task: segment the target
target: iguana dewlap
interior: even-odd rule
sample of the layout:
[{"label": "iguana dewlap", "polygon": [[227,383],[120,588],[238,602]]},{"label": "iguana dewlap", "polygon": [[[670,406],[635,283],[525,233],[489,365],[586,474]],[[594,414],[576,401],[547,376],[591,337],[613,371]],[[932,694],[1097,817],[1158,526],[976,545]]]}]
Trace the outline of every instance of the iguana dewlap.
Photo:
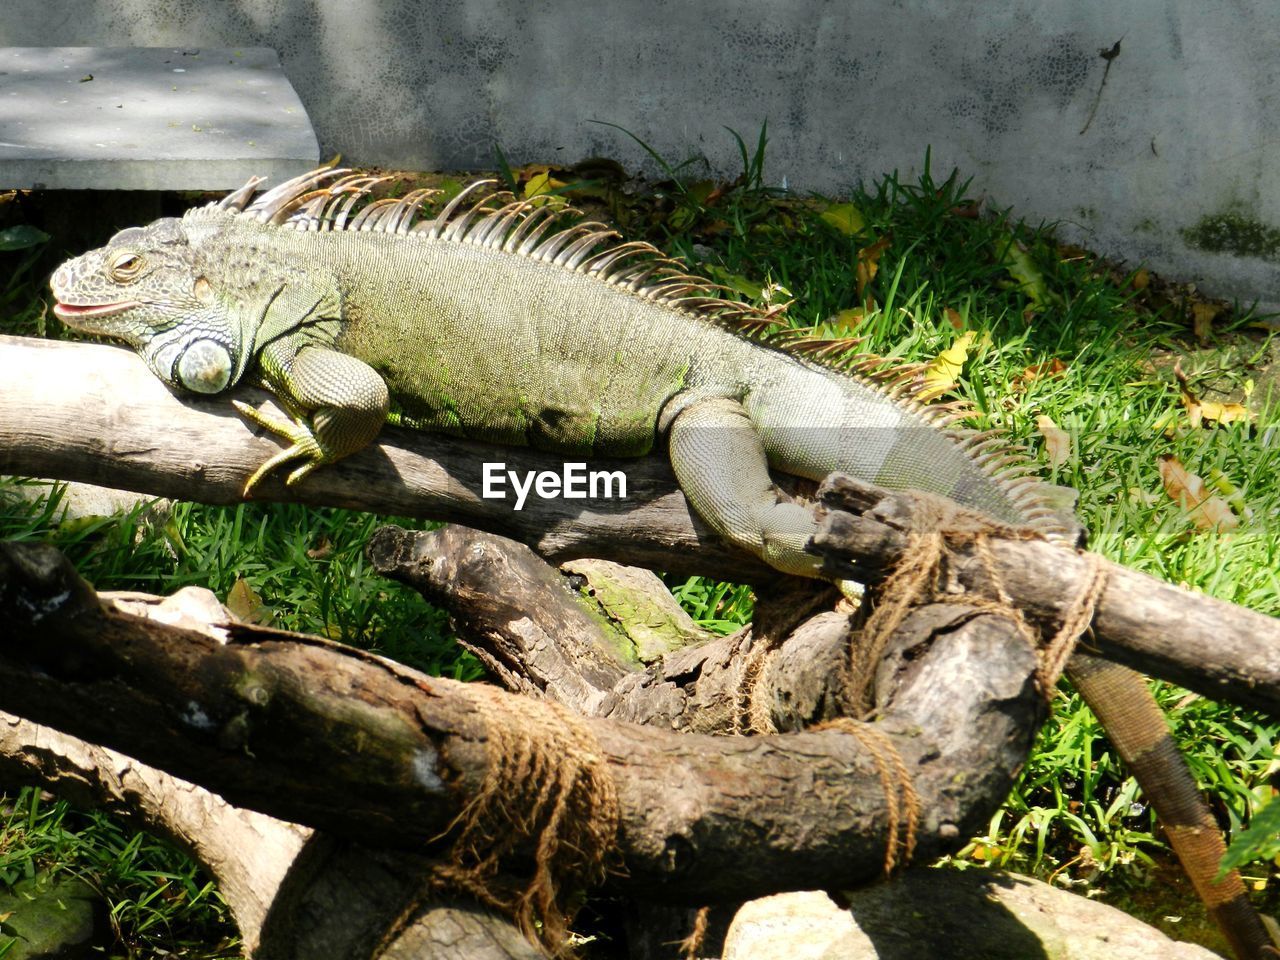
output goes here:
[{"label": "iguana dewlap", "polygon": [[[1035,527],[1053,539],[1071,533],[1001,439],[954,428],[955,414],[913,401],[910,382],[834,369],[809,359],[841,346],[780,330],[767,313],[719,298],[719,290],[642,243],[616,243],[613,232],[597,223],[563,225],[551,206],[522,200],[469,202],[465,191],[433,219],[420,214],[426,190],[397,199],[370,200],[377,179],[327,167],[287,182],[251,201],[257,180],[216,204],[118,233],[106,246],[63,264],[52,277],[56,316],[74,328],[127,341],[166,384],[202,393],[222,393],[249,377],[263,381],[293,417],[292,423],[272,422],[242,404],[239,410],[289,442],[249,478],[246,491],[287,463],[290,483],[371,443],[386,420],[498,443],[528,445],[577,457],[641,455],[665,440],[677,480],[695,510],[719,534],[784,572],[816,577],[819,563],[804,548],[815,528],[812,514],[777,491],[769,469],[818,480],[838,470],[891,489],[918,488],[938,493],[1005,523]],[[1116,699],[1145,709],[1119,713],[1107,729],[1125,756],[1137,760],[1141,782],[1194,879],[1242,954],[1256,957],[1259,925],[1235,872],[1215,878],[1222,840],[1168,734],[1143,679],[1123,668],[1081,656],[1069,673],[1095,711]]]}]

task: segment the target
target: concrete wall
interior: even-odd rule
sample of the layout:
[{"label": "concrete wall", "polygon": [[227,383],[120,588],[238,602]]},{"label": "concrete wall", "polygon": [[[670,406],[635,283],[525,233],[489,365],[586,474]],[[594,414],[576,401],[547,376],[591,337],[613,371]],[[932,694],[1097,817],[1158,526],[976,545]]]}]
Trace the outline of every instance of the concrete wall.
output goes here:
[{"label": "concrete wall", "polygon": [[[1028,220],[1063,220],[1074,239],[1227,295],[1280,302],[1280,164],[1271,161],[1280,138],[1280,7],[1268,0],[1209,3],[1199,0],[1049,0],[1003,4],[972,0],[685,0],[562,2],[516,0],[3,0],[0,45],[266,45],[276,48],[317,129],[323,152],[341,151],[349,161],[421,168],[487,167],[496,140],[514,162],[578,158],[600,152],[640,167],[641,150],[619,132],[587,122],[595,118],[625,126],[672,160],[702,151],[722,171],[736,169],[736,148],[723,126],[751,139],[767,117],[771,139],[768,174],[795,187],[832,191],[893,169],[916,170],[931,144],[935,171],[959,167],[981,191]],[[1106,62],[1098,53],[1124,38],[1099,94]]]}]

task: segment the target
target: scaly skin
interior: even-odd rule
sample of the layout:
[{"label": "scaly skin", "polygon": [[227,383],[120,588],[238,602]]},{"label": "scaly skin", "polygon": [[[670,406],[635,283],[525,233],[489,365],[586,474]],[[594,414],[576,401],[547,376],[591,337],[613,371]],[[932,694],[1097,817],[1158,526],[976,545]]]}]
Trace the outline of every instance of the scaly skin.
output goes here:
[{"label": "scaly skin", "polygon": [[[428,430],[585,456],[641,456],[665,438],[675,474],[694,509],[722,536],[788,574],[819,576],[818,561],[804,549],[815,527],[811,512],[779,494],[769,469],[818,480],[838,470],[889,488],[928,489],[1005,523],[1035,526],[1051,538],[1068,539],[1072,529],[1041,498],[1037,484],[1014,476],[1000,442],[947,429],[947,418],[912,401],[909,391],[834,370],[746,336],[733,325],[760,327],[769,317],[727,301],[643,244],[607,245],[613,233],[597,224],[560,228],[548,210],[527,203],[459,211],[457,201],[432,222],[417,217],[422,194],[370,204],[350,220],[351,201],[362,199],[374,180],[326,168],[277,187],[248,206],[254,183],[219,203],[116,235],[107,245],[64,264],[52,277],[56,314],[70,326],[129,342],[167,384],[213,394],[255,376],[280,398],[293,422],[277,423],[238,403],[241,412],[289,442],[248,479],[246,494],[275,470],[290,464],[289,482],[369,445],[387,419]],[[1182,826],[1209,822],[1189,772],[1177,751],[1150,752],[1143,746],[1169,734],[1143,680],[1129,671],[1079,657],[1069,672],[1089,704],[1102,716],[1111,697],[1142,706],[1138,714],[1115,713],[1106,726],[1168,826],[1180,855]],[[1215,885],[1217,848],[1183,859],[1202,893],[1249,908],[1237,877]],[[1262,957],[1247,919],[1236,934],[1242,957]],[[1156,798],[1161,792],[1180,798],[1173,806]]]}]

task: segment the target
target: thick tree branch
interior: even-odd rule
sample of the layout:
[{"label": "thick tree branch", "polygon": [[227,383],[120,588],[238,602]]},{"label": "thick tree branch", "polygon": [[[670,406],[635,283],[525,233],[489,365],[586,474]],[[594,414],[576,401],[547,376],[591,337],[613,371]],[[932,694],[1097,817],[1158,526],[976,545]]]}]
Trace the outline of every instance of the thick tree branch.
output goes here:
[{"label": "thick tree branch", "polygon": [[[156,494],[221,503],[238,502],[244,477],[278,447],[269,438],[255,437],[224,399],[174,398],[129,350],[0,336],[0,472],[77,479]],[[700,573],[734,581],[771,582],[777,574],[714,537],[691,513],[660,456],[602,465],[627,471],[628,500],[618,501],[531,500],[521,512],[513,511],[509,502],[481,498],[481,464],[498,458],[521,470],[561,470],[562,459],[519,449],[500,449],[439,436],[388,430],[386,443],[312,475],[294,491],[277,481],[264,486],[260,496],[406,515],[442,518],[519,539],[553,561],[589,556],[682,573]],[[1280,621],[1179,589],[1148,576],[1109,564],[1109,586],[1100,603],[1092,637],[1102,655],[1210,696],[1280,715]],[[1077,592],[1082,567],[1065,551],[1032,542],[1000,542],[994,546],[1010,595],[1018,606],[1045,617]],[[900,535],[878,523],[845,515],[835,519],[843,552],[868,577],[900,554]],[[192,456],[212,449],[217,457]]]},{"label": "thick tree branch", "polygon": [[[81,807],[99,809],[167,839],[186,850],[211,873],[240,930],[246,954],[259,960],[368,960],[370,944],[376,942],[398,906],[419,892],[425,867],[423,856],[367,848],[322,837],[307,828],[234,806],[217,795],[122,754],[14,716],[0,713],[0,783],[38,785]],[[446,944],[460,960],[537,960],[542,956],[507,920],[466,904],[425,903],[384,956],[419,959],[438,955],[431,945]]]},{"label": "thick tree branch", "polygon": [[[1185,590],[1105,560],[1106,586],[1096,605],[1091,632],[1082,641],[1090,652],[1181,685],[1216,700],[1225,700],[1280,716],[1280,621],[1224,601]],[[824,501],[831,506],[814,541],[816,548],[837,563],[850,563],[860,576],[874,582],[901,559],[907,547],[913,502],[848,477],[837,477],[825,484]],[[1087,575],[1087,558],[1046,542],[990,539],[989,550],[996,574],[1016,606],[1051,633],[1077,595]],[[985,560],[970,547],[952,568],[958,585],[981,595],[989,586]]]},{"label": "thick tree branch", "polygon": [[[174,396],[131,351],[117,347],[0,336],[0,473],[76,480],[172,498],[219,504],[241,503],[244,482],[256,467],[280,449],[274,439],[254,433],[225,397]],[[623,470],[627,478],[626,500],[541,499],[532,495],[518,513],[513,501],[482,498],[483,463],[502,461],[512,469],[562,472],[565,458],[518,448],[502,448],[443,436],[388,428],[382,443],[316,473],[294,489],[286,488],[279,474],[256,489],[254,498],[346,507],[385,514],[447,520],[520,539],[551,560],[603,556],[637,566],[690,573],[711,568],[726,580],[743,581],[774,578],[773,570],[722,541],[691,513],[664,458],[658,456],[622,461],[595,461],[592,469]],[[236,395],[258,406],[270,401],[266,392],[246,389]]]},{"label": "thick tree branch", "polygon": [[[48,549],[11,545],[0,554],[0,613],[12,627],[0,641],[0,702],[11,711],[111,746],[208,787],[236,803],[359,842],[424,852],[484,783],[493,723],[524,723],[516,706],[483,712],[468,686],[431,678],[330,643],[245,627],[232,628],[225,643],[198,632],[161,625],[108,608]],[[756,738],[710,737],[602,720],[587,720],[616,784],[621,811],[618,841],[625,874],[618,885],[687,904],[739,899],[784,889],[855,887],[882,873],[887,839],[886,800],[875,749],[837,729]],[[920,799],[919,860],[956,848],[1006,795],[1044,710],[1032,683],[1034,655],[1003,619],[937,605],[915,614],[901,632],[911,651],[892,675],[897,689],[877,726],[902,756]]]},{"label": "thick tree branch", "polygon": [[[508,690],[540,693],[585,714],[691,732],[719,734],[741,732],[747,725],[744,673],[753,662],[749,652],[761,643],[773,646],[762,664],[754,697],[763,698],[776,730],[798,730],[841,715],[849,665],[850,617],[824,610],[835,603],[835,591],[818,582],[793,580],[783,585],[784,595],[765,589],[758,602],[756,628],[720,638],[699,631],[678,608],[668,609],[672,597],[658,578],[630,568],[613,569],[572,562],[559,574],[528,547],[507,538],[454,526],[423,532],[390,526],[379,529],[366,550],[376,570],[411,586],[449,610],[460,639],[484,661]],[[783,607],[800,626],[793,631],[790,623],[771,629],[770,607]],[[620,649],[630,654],[631,670],[603,669]],[[590,598],[568,588],[567,581],[582,575],[592,589]],[[642,670],[636,648],[648,647]]]}]

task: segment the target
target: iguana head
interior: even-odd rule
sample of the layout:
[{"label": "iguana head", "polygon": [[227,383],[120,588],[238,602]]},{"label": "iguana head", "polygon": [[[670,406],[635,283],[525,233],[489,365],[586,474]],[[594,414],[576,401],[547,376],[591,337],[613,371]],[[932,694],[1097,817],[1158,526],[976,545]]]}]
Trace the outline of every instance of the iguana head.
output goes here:
[{"label": "iguana head", "polygon": [[188,234],[188,223],[167,217],[149,225],[120,231],[103,247],[66,262],[53,274],[50,284],[57,301],[52,310],[61,321],[78,330],[121,340],[135,348],[159,378],[168,384],[201,393],[218,393],[237,382],[249,359],[240,324],[236,322],[229,298],[218,293],[204,266],[198,246]]}]

